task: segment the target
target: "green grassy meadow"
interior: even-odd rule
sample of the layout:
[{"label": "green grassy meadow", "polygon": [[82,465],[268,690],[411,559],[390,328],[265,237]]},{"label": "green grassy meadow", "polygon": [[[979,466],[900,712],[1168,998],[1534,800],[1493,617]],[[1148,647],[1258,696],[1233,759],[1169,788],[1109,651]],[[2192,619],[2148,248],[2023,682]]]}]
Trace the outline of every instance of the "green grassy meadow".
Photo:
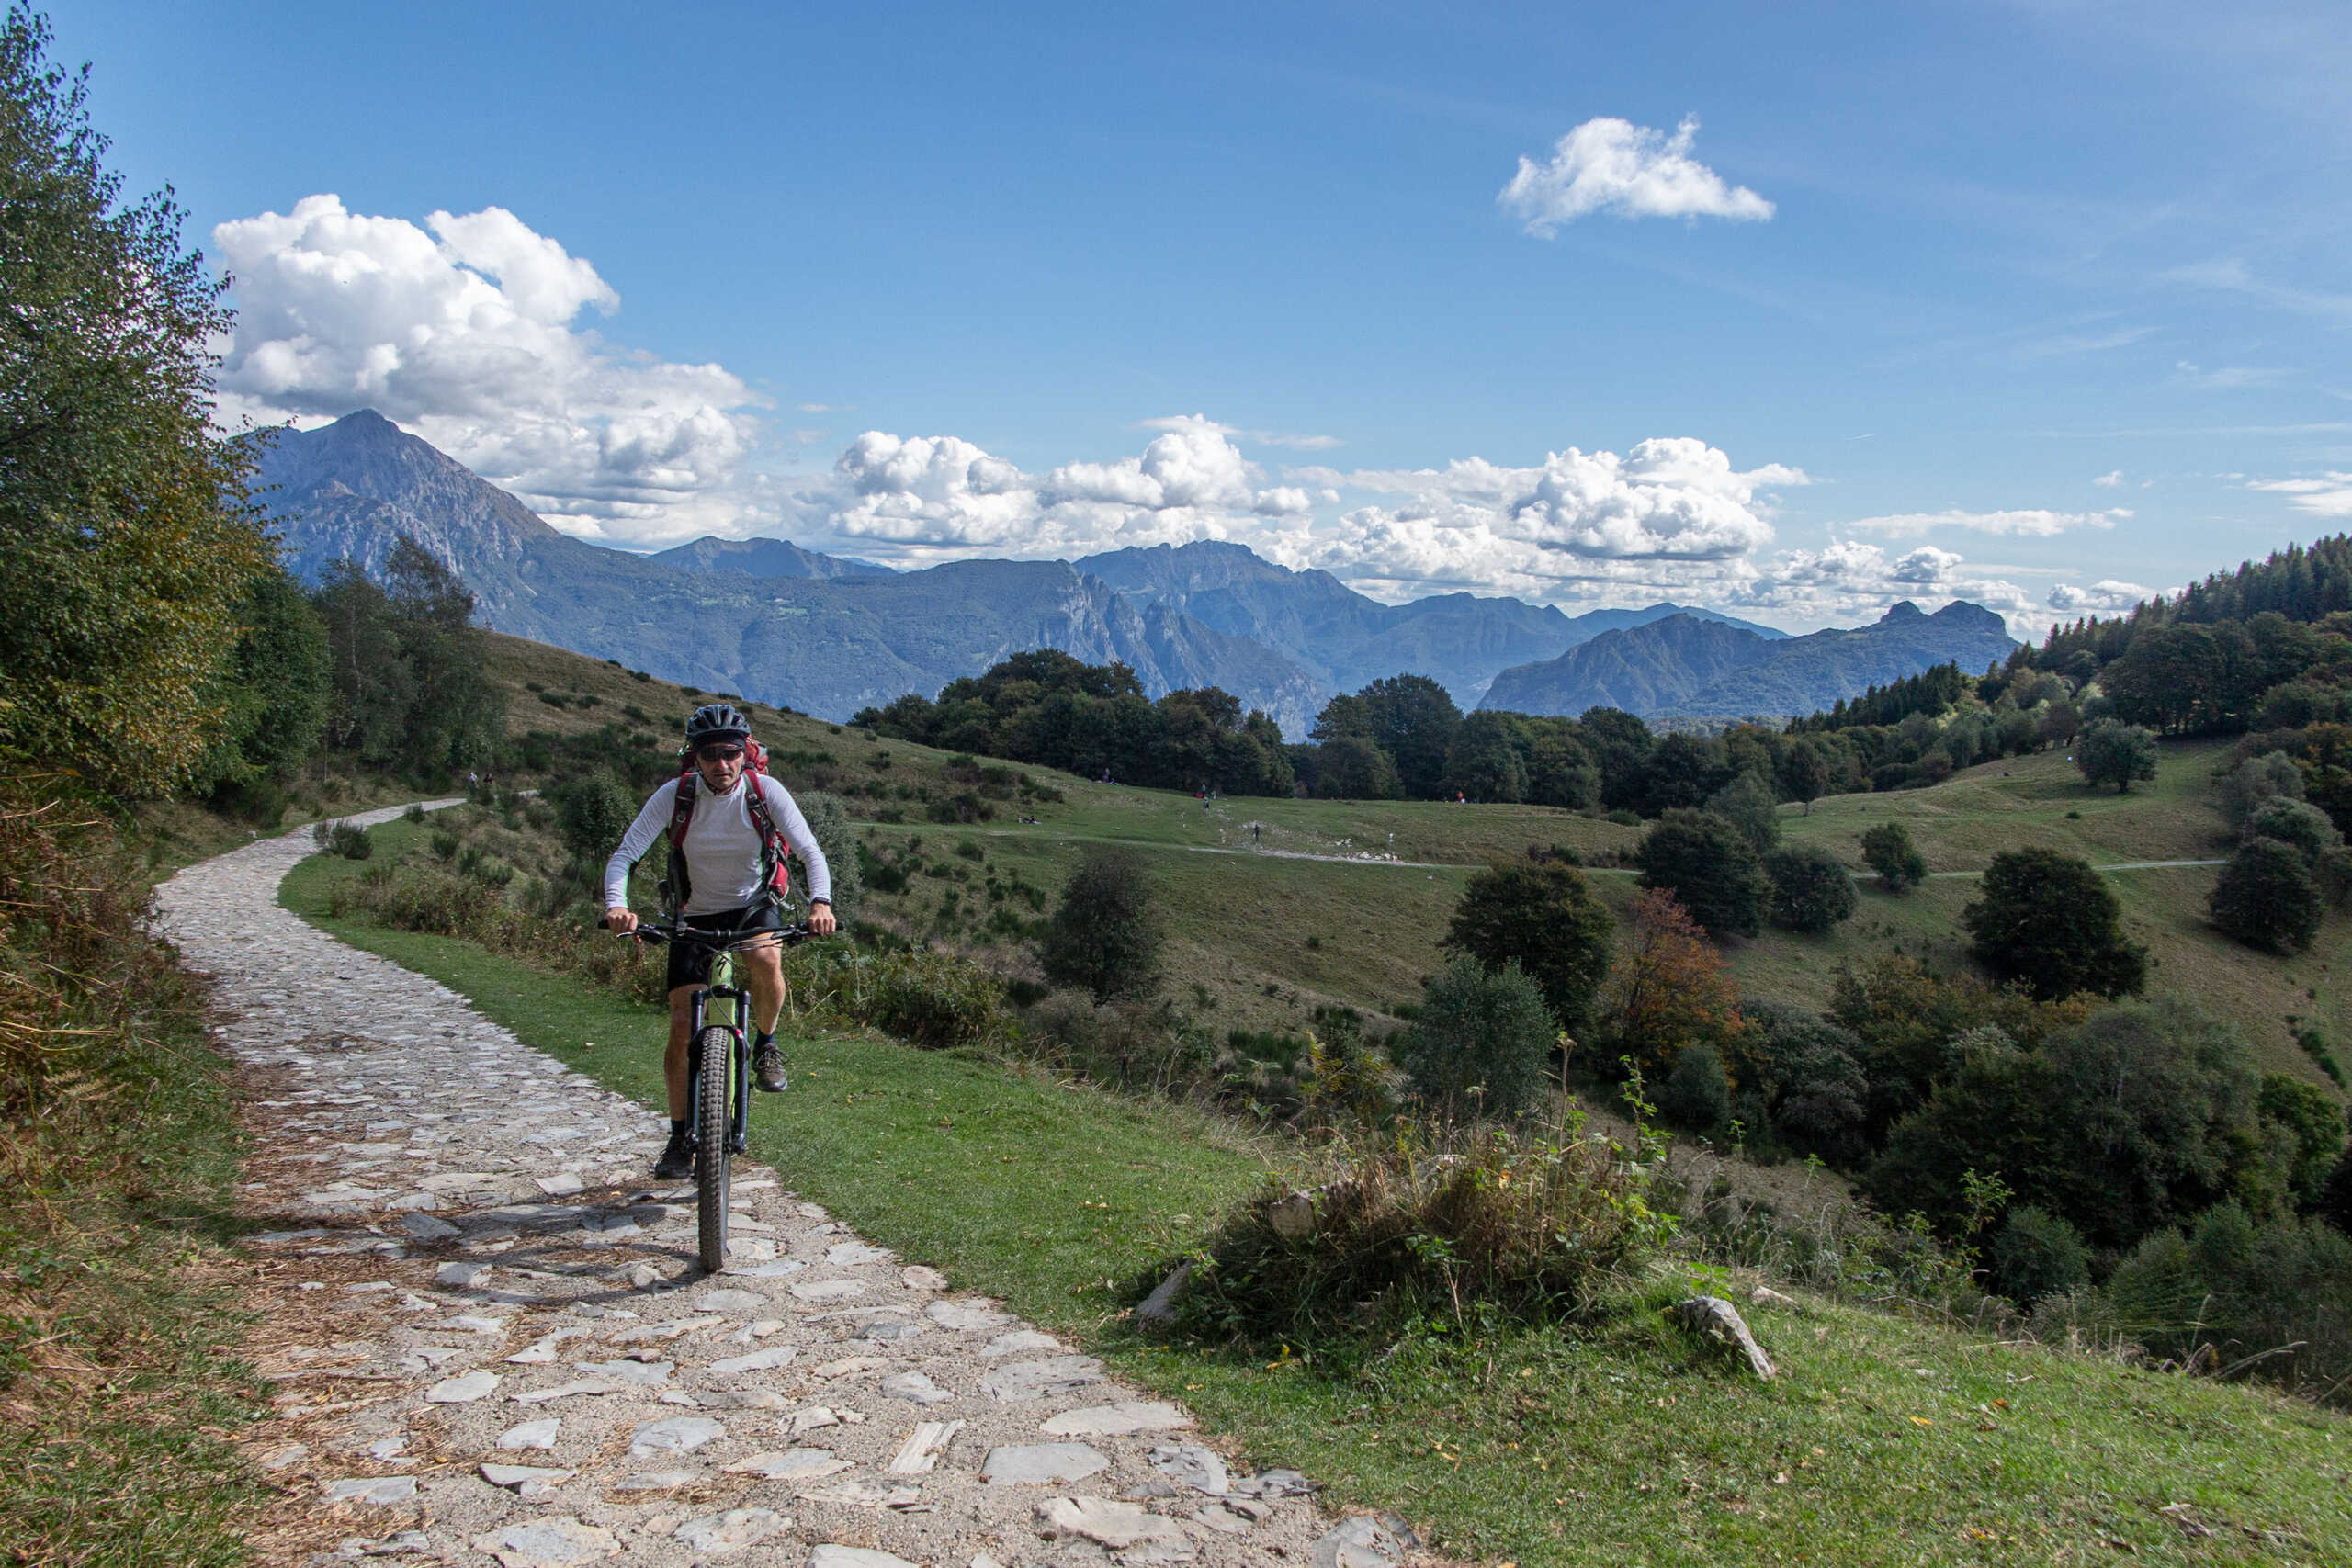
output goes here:
[{"label": "green grassy meadow", "polygon": [[[2352,1557],[2352,1421],[2256,1389],[2192,1382],[1818,1301],[1755,1315],[1783,1377],[1755,1384],[1686,1341],[1655,1309],[1694,1288],[1735,1291],[1737,1281],[1675,1270],[1634,1286],[1602,1321],[1573,1329],[1431,1324],[1353,1376],[1290,1356],[1263,1361],[1138,1337],[1120,1316],[1125,1287],[1202,1238],[1215,1215],[1287,1167],[1291,1150],[1183,1107],[1123,1099],[1022,1068],[866,1038],[819,1033],[788,1040],[793,1090],[753,1100],[753,1152],[865,1235],[1087,1345],[1139,1384],[1183,1401],[1259,1462],[1295,1464],[1329,1484],[1328,1502],[1398,1507],[1455,1558],[1522,1563],[2049,1563],[2132,1555],[2163,1562],[2319,1563]],[[360,866],[320,856],[288,877],[285,903],[346,940],[450,984],[531,1043],[639,1099],[657,1095],[658,1017],[459,942],[328,918],[331,885]],[[389,852],[423,829],[396,823],[376,831]]]}]

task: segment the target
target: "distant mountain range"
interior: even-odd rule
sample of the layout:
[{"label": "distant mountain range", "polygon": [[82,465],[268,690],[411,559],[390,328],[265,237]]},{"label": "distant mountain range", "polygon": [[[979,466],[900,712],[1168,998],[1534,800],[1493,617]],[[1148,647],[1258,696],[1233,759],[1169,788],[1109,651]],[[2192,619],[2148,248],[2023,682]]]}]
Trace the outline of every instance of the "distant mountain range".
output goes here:
[{"label": "distant mountain range", "polygon": [[[317,430],[283,435],[262,462],[260,479],[291,570],[311,581],[340,557],[379,570],[400,534],[411,535],[465,580],[491,627],[621,662],[681,683],[744,695],[836,720],[911,691],[928,694],[1017,650],[1048,645],[1091,662],[1125,661],[1149,694],[1215,684],[1271,715],[1296,739],[1329,696],[1398,672],[1430,675],[1462,703],[1554,713],[1592,705],[1552,694],[1608,689],[1598,700],[1645,714],[1696,712],[1694,696],[1728,704],[1709,713],[1804,712],[1953,655],[1906,655],[1875,628],[1792,638],[1772,628],[1670,603],[1569,616],[1555,608],[1460,593],[1383,605],[1320,570],[1291,571],[1229,542],[1124,549],[1076,561],[971,561],[903,572],[769,538],[704,538],[643,557],[563,536],[511,496],[369,410]],[[1861,638],[1878,652],[1807,653],[1784,665],[1757,650],[1828,647],[1820,639]],[[1846,690],[1846,671],[1875,671]]]},{"label": "distant mountain range", "polygon": [[1483,706],[1533,714],[1574,716],[1594,706],[1616,707],[1651,717],[1786,717],[1812,714],[1881,684],[1951,661],[1972,673],[2006,658],[2015,644],[1999,615],[1974,604],[1956,601],[1930,615],[1905,600],[1871,626],[1768,641],[1738,626],[1679,615],[1602,634],[1552,660],[1507,669],[1494,679]]}]

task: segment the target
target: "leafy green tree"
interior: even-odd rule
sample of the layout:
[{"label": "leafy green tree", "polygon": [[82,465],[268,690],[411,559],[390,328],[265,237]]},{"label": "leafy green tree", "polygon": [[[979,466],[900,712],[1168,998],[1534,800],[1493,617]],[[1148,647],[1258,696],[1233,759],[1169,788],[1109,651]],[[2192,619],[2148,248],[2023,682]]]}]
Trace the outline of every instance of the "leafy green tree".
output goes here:
[{"label": "leafy green tree", "polygon": [[1399,792],[1396,768],[1386,751],[1370,739],[1360,736],[1343,735],[1323,742],[1318,749],[1316,793],[1320,797],[1340,799],[1394,799]]},{"label": "leafy green tree", "polygon": [[1705,808],[1727,820],[1741,831],[1759,855],[1767,852],[1779,841],[1781,832],[1777,812],[1777,800],[1772,788],[1758,772],[1747,771],[1737,773],[1706,800]]},{"label": "leafy green tree", "polygon": [[2120,793],[2128,793],[2132,781],[2152,781],[2156,777],[2157,753],[2154,734],[2144,728],[2109,718],[2092,722],[2075,740],[2075,757],[2078,769],[2092,787],[2112,783]]},{"label": "leafy green tree", "polygon": [[1765,859],[1765,871],[1771,883],[1770,917],[1774,925],[1812,935],[1826,932],[1852,915],[1858,901],[1849,869],[1829,851],[1815,845],[1789,845],[1775,850]]},{"label": "leafy green tree", "polygon": [[1466,955],[1453,961],[1430,979],[1415,1020],[1394,1049],[1396,1062],[1422,1095],[1464,1116],[1507,1115],[1532,1104],[1542,1091],[1553,1035],[1552,1019],[1539,987],[1512,963],[1491,974]]},{"label": "leafy green tree", "polygon": [[2282,953],[2309,949],[2324,922],[2324,904],[2320,885],[2300,848],[2270,838],[2254,838],[2240,846],[2225,867],[2209,897],[2209,917],[2216,929],[2248,945]]},{"label": "leafy green tree", "polygon": [[1575,729],[1564,720],[1539,726],[1530,747],[1528,760],[1529,782],[1527,798],[1534,803],[1579,811],[1595,805],[1601,799],[1601,775],[1594,758]]},{"label": "leafy green tree", "polygon": [[1160,978],[1163,933],[1151,900],[1151,881],[1139,858],[1121,849],[1091,849],[1070,876],[1038,945],[1039,963],[1047,979],[1058,986],[1085,987],[1101,1002],[1122,997],[1148,996]]},{"label": "leafy green tree", "polygon": [[2112,1006],[2026,1050],[1996,1028],[1980,1028],[1950,1043],[1951,1064],[1925,1105],[1895,1124],[1863,1179],[1864,1191],[1886,1213],[1919,1212],[1954,1230],[1968,1213],[1965,1172],[1997,1173],[2017,1197],[2069,1221],[2096,1247],[2129,1246],[2153,1230],[2188,1218],[2263,1177],[2256,1080],[2246,1043],[2235,1026],[2170,998]]},{"label": "leafy green tree", "polygon": [[554,785],[548,793],[556,810],[557,832],[569,854],[577,862],[594,866],[598,875],[636,815],[639,806],[607,771],[594,767]]},{"label": "leafy green tree", "polygon": [[1778,768],[1778,780],[1781,791],[1789,799],[1801,802],[1809,817],[1812,805],[1829,786],[1829,771],[1818,745],[1809,739],[1800,739],[1788,747],[1782,753]]},{"label": "leafy green tree", "polygon": [[1998,978],[2023,983],[2036,998],[2048,1001],[2084,990],[2112,998],[2137,993],[2145,983],[2147,951],[2122,936],[2118,900],[2089,863],[2046,849],[2024,849],[1996,854],[1983,876],[1980,897],[1963,909],[1962,922],[1972,934],[1974,958]]},{"label": "leafy green tree", "polygon": [[[826,791],[795,791],[795,798],[829,865],[832,908],[837,920],[846,927],[855,921],[862,910],[865,884],[854,822],[842,798]],[[793,869],[797,889],[808,886],[806,867],[796,856]]]},{"label": "leafy green tree", "polygon": [[1529,780],[1526,755],[1532,742],[1516,716],[1496,711],[1479,711],[1464,717],[1454,731],[1439,789],[1449,798],[1456,793],[1481,802],[1515,803],[1528,798]]},{"label": "leafy green tree", "polygon": [[1678,733],[1666,736],[1649,754],[1642,768],[1640,809],[1651,814],[1660,814],[1675,808],[1698,808],[1729,780],[1721,743],[1701,737]]},{"label": "leafy green tree", "polygon": [[1711,812],[1672,809],[1646,834],[1638,852],[1642,886],[1668,891],[1696,921],[1714,937],[1759,934],[1770,886],[1759,857],[1747,838],[1731,823]]},{"label": "leafy green tree", "polygon": [[1698,1134],[1713,1134],[1725,1128],[1733,1118],[1733,1103],[1730,1086],[1721,1053],[1712,1044],[1699,1043],[1680,1051],[1658,1091],[1659,1110],[1670,1122]]},{"label": "leafy green tree", "polygon": [[1402,674],[1372,682],[1356,695],[1363,705],[1367,736],[1394,760],[1400,791],[1408,799],[1436,798],[1442,791],[1448,753],[1462,720],[1461,712],[1442,686],[1428,676]]},{"label": "leafy green tree", "polygon": [[2308,1081],[2280,1074],[2269,1074],[2263,1077],[2256,1104],[2261,1120],[2284,1131],[2290,1146],[2284,1183],[2290,1197],[2301,1212],[2312,1212],[2321,1204],[2327,1179],[2346,1145],[2346,1122],[2345,1109],[2325,1089]]},{"label": "leafy green tree", "polygon": [[288,779],[317,750],[324,726],[329,692],[327,643],[324,629],[303,590],[284,570],[274,568],[254,578],[236,613],[241,630],[222,682],[223,720],[215,755],[198,774],[233,791]]},{"label": "leafy green tree", "polygon": [[212,344],[225,336],[231,317],[200,254],[181,249],[182,213],[166,191],[125,204],[119,177],[101,165],[109,144],[89,120],[86,69],[72,73],[48,62],[48,22],[20,5],[0,20],[0,253],[7,329],[0,352],[0,756],[61,764],[127,793],[163,793],[198,779],[232,714],[231,671],[241,635],[239,608],[275,557],[247,493],[254,453],[250,442],[213,431]]},{"label": "leafy green tree", "polygon": [[2079,1232],[2068,1222],[2036,1205],[2027,1204],[2010,1208],[1994,1239],[1988,1261],[1996,1289],[2021,1306],[2030,1306],[2046,1296],[2074,1292],[2089,1283],[2089,1252]]},{"label": "leafy green tree", "polygon": [[2264,802],[2246,816],[2242,831],[2246,839],[2271,839],[2292,846],[2315,870],[2329,855],[2345,848],[2344,836],[2324,812],[2302,800],[2275,796]]},{"label": "leafy green tree", "polygon": [[1577,720],[1580,739],[1593,756],[1600,776],[1601,804],[1610,808],[1640,808],[1644,798],[1646,763],[1658,740],[1639,717],[1616,708],[1594,707],[1587,710]]},{"label": "leafy green tree", "polygon": [[330,650],[330,695],[325,738],[331,749],[371,761],[388,760],[398,748],[416,691],[406,663],[397,615],[388,595],[355,562],[344,558],[327,566],[313,601],[327,634]]},{"label": "leafy green tree", "polygon": [[1883,887],[1900,895],[1921,884],[1928,873],[1924,856],[1917,851],[1903,823],[1886,822],[1864,831],[1860,840],[1866,863],[1877,874]]},{"label": "leafy green tree", "polygon": [[1444,944],[1474,958],[1490,973],[1515,963],[1537,984],[1558,1028],[1578,1036],[1590,1023],[1596,993],[1610,965],[1614,921],[1604,906],[1592,897],[1583,874],[1570,866],[1554,863],[1503,863],[1473,875],[1456,907]]},{"label": "leafy green tree", "polygon": [[1741,1005],[1742,1027],[1730,1055],[1737,1114],[1750,1125],[1752,1137],[1798,1155],[1816,1155],[1840,1168],[1853,1166],[1866,1155],[1867,1084],[1861,1065],[1863,1043],[1850,1032],[1808,1011],[1785,1004],[1751,1000]]}]

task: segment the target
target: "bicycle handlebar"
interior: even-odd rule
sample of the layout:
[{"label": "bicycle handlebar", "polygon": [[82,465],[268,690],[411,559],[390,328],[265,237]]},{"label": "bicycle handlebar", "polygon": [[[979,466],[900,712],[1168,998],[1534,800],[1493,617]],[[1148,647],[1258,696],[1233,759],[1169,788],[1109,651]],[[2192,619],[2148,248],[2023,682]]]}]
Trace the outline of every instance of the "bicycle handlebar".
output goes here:
[{"label": "bicycle handlebar", "polygon": [[623,938],[650,942],[682,941],[717,949],[731,949],[748,946],[770,938],[787,944],[813,938],[806,924],[767,930],[718,931],[697,929],[678,921],[665,924],[642,923],[629,931],[613,933]]}]

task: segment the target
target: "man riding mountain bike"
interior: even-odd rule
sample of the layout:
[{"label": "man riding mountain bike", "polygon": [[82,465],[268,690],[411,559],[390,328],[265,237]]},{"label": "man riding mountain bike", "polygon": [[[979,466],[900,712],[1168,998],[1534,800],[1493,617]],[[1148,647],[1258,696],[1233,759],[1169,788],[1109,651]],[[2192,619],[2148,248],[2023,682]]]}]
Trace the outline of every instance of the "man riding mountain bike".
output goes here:
[{"label": "man riding mountain bike", "polygon": [[[628,906],[628,873],[666,829],[673,843],[665,901],[676,915],[706,931],[739,934],[783,929],[784,851],[798,855],[809,879],[808,932],[822,937],[835,931],[829,866],[800,810],[782,784],[759,768],[748,720],[729,703],[698,707],[685,728],[686,767],[648,799],[606,865],[605,924],[615,932],[633,932],[640,922]],[[681,1179],[693,1170],[694,1145],[688,1130],[692,996],[708,982],[715,950],[695,942],[672,942],[667,953],[670,1028],[664,1065],[671,1134],[652,1174],[659,1179]],[[770,941],[737,950],[749,979],[754,1028],[753,1069],[759,1089],[775,1093],[787,1087],[782,1056],[773,1039],[784,996],[780,942]]]}]

